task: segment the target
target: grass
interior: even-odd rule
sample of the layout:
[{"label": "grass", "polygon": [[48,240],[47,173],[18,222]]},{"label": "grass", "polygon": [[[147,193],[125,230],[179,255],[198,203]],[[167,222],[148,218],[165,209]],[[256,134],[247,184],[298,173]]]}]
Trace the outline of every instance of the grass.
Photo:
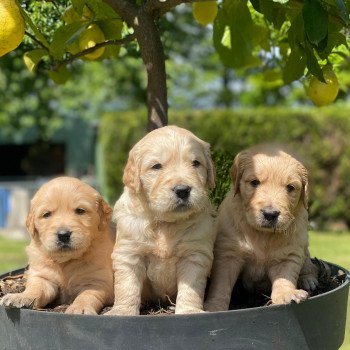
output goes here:
[{"label": "grass", "polygon": [[11,240],[0,237],[0,273],[11,271],[26,265],[27,257],[26,259],[25,247],[28,243],[28,241],[24,240],[19,241],[15,240]]},{"label": "grass", "polygon": [[[310,253],[312,257],[316,257],[339,265],[350,271],[350,233],[320,233],[310,232]],[[343,344],[340,349],[343,350],[350,350],[350,300],[348,300],[347,315],[347,323],[346,328],[345,339]]]},{"label": "grass", "polygon": [[346,233],[319,233],[311,232],[309,238],[310,236],[310,250],[311,256],[315,256],[321,259],[335,263],[349,270],[350,270],[350,232]]},{"label": "grass", "polygon": [[[316,257],[339,265],[349,270],[350,270],[350,233],[310,232],[310,252],[312,257],[316,256]],[[25,266],[27,258],[24,249],[28,242],[26,241],[18,241],[8,240],[0,237],[0,273],[10,271]],[[348,322],[346,329],[345,340],[341,350],[350,350],[350,325]],[[347,320],[350,320],[350,301],[349,299],[348,308],[348,313]]]}]

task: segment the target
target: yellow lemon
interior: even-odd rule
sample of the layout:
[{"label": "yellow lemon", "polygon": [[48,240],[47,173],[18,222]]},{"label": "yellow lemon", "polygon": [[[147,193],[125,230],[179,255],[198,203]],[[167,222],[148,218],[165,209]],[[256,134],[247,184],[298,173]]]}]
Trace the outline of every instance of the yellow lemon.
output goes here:
[{"label": "yellow lemon", "polygon": [[205,26],[208,24],[213,22],[217,14],[218,10],[217,2],[215,1],[207,1],[203,2],[194,2],[192,5],[192,9],[193,15],[197,22],[203,26]]},{"label": "yellow lemon", "polygon": [[309,97],[314,104],[318,106],[322,106],[327,105],[334,101],[336,98],[339,90],[339,86],[337,77],[330,66],[325,66],[322,70],[326,83],[322,82],[313,76],[310,81],[307,89],[307,93]]},{"label": "yellow lemon", "polygon": [[25,25],[24,20],[16,3],[14,0],[1,0],[0,3],[0,57],[17,48],[22,41],[24,36],[25,29]]},{"label": "yellow lemon", "polygon": [[[105,41],[105,37],[104,34],[100,28],[95,24],[92,24],[80,34],[79,39],[79,46],[81,51],[94,47],[97,44]],[[98,58],[104,53],[105,49],[104,47],[101,47],[90,53],[83,56],[91,60],[94,60]]]}]

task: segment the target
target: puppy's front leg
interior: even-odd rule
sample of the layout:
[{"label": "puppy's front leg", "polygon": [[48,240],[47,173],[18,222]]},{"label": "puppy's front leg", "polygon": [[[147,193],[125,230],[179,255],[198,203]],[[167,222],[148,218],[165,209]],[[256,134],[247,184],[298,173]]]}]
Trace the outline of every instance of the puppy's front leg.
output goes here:
[{"label": "puppy's front leg", "polygon": [[198,256],[198,254],[181,259],[177,265],[177,285],[178,289],[176,301],[175,314],[182,314],[203,312],[204,293],[211,265],[211,261],[205,256]]},{"label": "puppy's front leg", "polygon": [[109,286],[105,286],[104,287],[102,283],[98,286],[90,286],[85,289],[77,296],[72,304],[67,308],[66,313],[75,314],[91,314],[89,315],[97,314],[108,302],[112,302],[110,295],[112,295],[112,291],[111,291]]},{"label": "puppy's front leg", "polygon": [[301,269],[302,263],[302,259],[295,256],[293,260],[285,260],[271,266],[268,271],[269,277],[272,283],[272,287],[271,300],[273,304],[288,304],[293,301],[299,303],[304,300],[308,298],[308,293],[304,290],[296,288],[297,280]]},{"label": "puppy's front leg", "polygon": [[143,284],[146,274],[146,269],[144,259],[140,256],[129,256],[127,261],[122,261],[118,258],[119,253],[115,253],[116,259],[113,264],[114,268],[114,286],[115,300],[113,308],[105,315],[139,315],[140,311]]},{"label": "puppy's front leg", "polygon": [[319,283],[318,280],[318,270],[316,266],[312,263],[308,249],[306,249],[306,258],[300,272],[300,274],[298,282],[298,286],[310,292],[314,291],[317,287]]},{"label": "puppy's front leg", "polygon": [[58,293],[58,286],[55,284],[41,277],[35,276],[28,276],[25,291],[21,293],[14,293],[5,295],[0,301],[0,304],[8,308],[31,308],[38,309],[44,307],[55,299]]},{"label": "puppy's front leg", "polygon": [[208,295],[205,302],[204,307],[205,311],[224,311],[228,310],[231,298],[232,291],[235,284],[242,268],[243,262],[232,256],[224,256],[215,258],[211,274]]}]

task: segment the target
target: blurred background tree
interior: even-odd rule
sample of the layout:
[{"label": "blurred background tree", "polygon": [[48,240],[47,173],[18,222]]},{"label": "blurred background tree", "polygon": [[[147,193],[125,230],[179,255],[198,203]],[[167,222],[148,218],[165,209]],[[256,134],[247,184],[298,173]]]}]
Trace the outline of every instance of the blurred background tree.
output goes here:
[{"label": "blurred background tree", "polygon": [[[26,25],[25,39],[17,49],[0,58],[0,85],[3,102],[0,106],[1,137],[19,143],[24,142],[29,134],[44,146],[35,150],[34,154],[46,152],[47,146],[67,124],[78,124],[81,119],[92,131],[92,139],[83,146],[69,146],[75,153],[71,158],[71,163],[78,163],[84,152],[90,152],[85,165],[72,172],[66,165],[65,171],[72,175],[91,173],[100,172],[99,180],[111,169],[100,169],[108,166],[98,159],[96,163],[93,153],[101,154],[101,149],[93,149],[99,134],[98,127],[103,116],[130,110],[139,110],[135,117],[140,118],[141,125],[147,125],[147,112],[140,107],[148,105],[148,120],[151,110],[160,111],[150,103],[150,92],[148,88],[152,74],[144,72],[142,47],[130,17],[135,16],[135,7],[152,22],[154,33],[147,39],[161,38],[161,55],[165,56],[166,76],[155,92],[161,94],[160,102],[162,113],[158,117],[162,123],[167,120],[167,104],[174,110],[205,110],[255,108],[259,106],[313,106],[305,90],[311,77],[316,76],[321,82],[324,78],[322,68],[330,64],[340,79],[340,92],[336,100],[345,102],[350,81],[348,51],[348,1],[338,0],[273,1],[265,0],[242,1],[238,0],[226,0],[218,4],[218,13],[213,24],[205,27],[197,23],[193,16],[193,6],[178,0],[170,0],[166,6],[155,0],[142,3],[127,2],[132,8],[127,16],[119,0],[64,0],[44,1],[24,0],[20,2]],[[83,50],[76,46],[83,31],[92,24],[96,24],[104,31],[106,41],[97,44],[98,49],[106,49],[101,56],[92,60],[83,57],[96,51],[94,47]],[[241,122],[242,134],[251,143],[261,141],[261,137],[247,137],[250,128],[257,128],[260,122],[250,117],[251,126]],[[132,140],[135,128],[122,118],[114,117],[117,129],[122,122],[130,129],[120,136]],[[121,148],[122,156],[117,156],[120,170],[130,146],[129,142]],[[232,145],[231,155],[246,144]],[[110,196],[112,202],[120,188],[119,183]],[[215,119],[219,130],[223,121]],[[166,77],[166,99],[163,95]],[[142,132],[138,131],[134,134],[142,137]],[[337,205],[337,218],[341,215]],[[215,145],[216,140],[207,139]],[[68,137],[76,138],[72,132]],[[42,163],[40,156],[36,163]],[[34,161],[30,158],[25,164]]]},{"label": "blurred background tree", "polygon": [[[273,104],[291,95],[288,85],[311,74],[321,81],[325,81],[322,67],[334,65],[336,69],[347,59],[347,33],[349,0],[307,0],[303,1],[289,0],[252,0],[248,2],[239,0],[226,0],[220,3],[217,13],[216,7],[205,10],[212,2],[198,1],[195,8],[184,4],[187,0],[172,0],[164,2],[152,0],[143,3],[117,0],[72,0],[68,2],[62,0],[46,1],[22,0],[22,12],[27,26],[24,47],[26,65],[33,71],[45,71],[56,83],[63,83],[71,76],[81,76],[85,69],[80,69],[83,60],[100,60],[105,69],[104,59],[112,58],[121,65],[120,70],[112,64],[114,73],[122,73],[133,86],[146,87],[146,91],[134,91],[136,98],[147,99],[149,128],[153,128],[167,123],[168,98],[166,78],[168,79],[169,95],[169,104],[186,90],[188,99],[193,101],[193,96],[198,96],[196,102],[208,106],[233,106],[250,102]],[[81,47],[82,35],[92,26],[101,31],[104,39],[94,47]],[[199,7],[211,22],[215,17],[213,28],[205,30],[198,25],[192,16]],[[137,72],[142,58],[147,75]],[[193,83],[198,73],[202,76],[199,84]],[[246,76],[255,77],[247,83]],[[167,76],[164,62],[167,57]],[[118,83],[126,81],[122,77]],[[216,92],[211,93],[209,86]],[[251,95],[252,85],[255,91]]]}]

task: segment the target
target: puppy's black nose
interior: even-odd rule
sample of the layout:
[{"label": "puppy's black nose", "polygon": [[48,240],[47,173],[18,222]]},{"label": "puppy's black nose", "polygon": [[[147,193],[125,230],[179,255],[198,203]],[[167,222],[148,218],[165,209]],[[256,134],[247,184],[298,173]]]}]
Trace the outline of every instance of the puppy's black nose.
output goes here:
[{"label": "puppy's black nose", "polygon": [[191,187],[186,185],[178,185],[174,187],[173,190],[178,198],[184,200],[188,199],[189,196],[191,191]]},{"label": "puppy's black nose", "polygon": [[268,221],[273,222],[271,221],[276,221],[279,215],[280,215],[280,211],[279,211],[272,207],[266,207],[261,210],[265,219]]},{"label": "puppy's black nose", "polygon": [[64,243],[66,243],[65,244],[69,242],[72,232],[66,229],[59,229],[57,232],[57,234],[59,242]]}]

